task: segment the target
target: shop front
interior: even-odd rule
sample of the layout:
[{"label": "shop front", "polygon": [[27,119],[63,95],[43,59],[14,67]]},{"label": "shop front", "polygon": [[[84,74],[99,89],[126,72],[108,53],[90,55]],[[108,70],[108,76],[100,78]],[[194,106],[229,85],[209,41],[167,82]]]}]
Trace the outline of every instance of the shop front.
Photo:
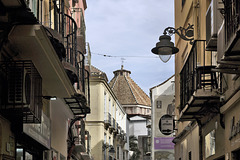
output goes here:
[{"label": "shop front", "polygon": [[[240,102],[229,104],[232,102],[230,102],[223,106],[222,110],[224,114],[225,118],[225,123],[226,127],[225,132],[225,160],[239,160],[240,158],[240,113]],[[229,110],[224,110],[227,108]],[[226,106],[227,105],[229,106]]]}]

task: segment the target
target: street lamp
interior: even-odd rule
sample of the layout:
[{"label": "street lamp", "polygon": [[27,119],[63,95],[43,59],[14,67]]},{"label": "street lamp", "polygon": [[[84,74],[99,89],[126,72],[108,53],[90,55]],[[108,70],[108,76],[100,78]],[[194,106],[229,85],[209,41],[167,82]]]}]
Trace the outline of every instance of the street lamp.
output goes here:
[{"label": "street lamp", "polygon": [[159,55],[160,59],[165,63],[171,58],[171,55],[176,54],[179,50],[178,48],[174,47],[174,43],[172,42],[171,41],[171,36],[176,33],[180,36],[183,40],[190,41],[190,44],[192,44],[194,39],[193,38],[194,33],[193,30],[193,25],[188,24],[188,26],[186,29],[182,27],[180,27],[176,29],[172,27],[168,27],[164,30],[163,35],[159,37],[159,42],[156,43],[156,47],[152,48],[152,53]]}]

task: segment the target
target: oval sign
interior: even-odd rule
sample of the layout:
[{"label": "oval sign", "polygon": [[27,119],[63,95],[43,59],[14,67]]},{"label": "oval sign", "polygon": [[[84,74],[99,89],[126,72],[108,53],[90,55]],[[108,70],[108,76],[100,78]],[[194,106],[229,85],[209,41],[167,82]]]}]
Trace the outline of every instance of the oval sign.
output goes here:
[{"label": "oval sign", "polygon": [[164,115],[160,118],[159,123],[159,128],[161,133],[165,135],[169,135],[173,133],[175,125],[174,122],[173,117],[171,115],[165,114],[167,115]]}]

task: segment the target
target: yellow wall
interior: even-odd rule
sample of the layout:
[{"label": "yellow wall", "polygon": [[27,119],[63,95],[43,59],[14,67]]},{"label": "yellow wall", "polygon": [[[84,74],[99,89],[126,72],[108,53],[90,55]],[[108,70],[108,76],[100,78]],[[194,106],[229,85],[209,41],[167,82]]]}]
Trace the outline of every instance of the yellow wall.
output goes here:
[{"label": "yellow wall", "polygon": [[[185,28],[189,25],[188,24],[194,25],[194,40],[206,40],[206,12],[210,3],[210,0],[186,0],[185,4],[182,8],[182,0],[175,0],[175,28],[179,28],[181,26]],[[179,120],[180,94],[180,73],[183,66],[185,62],[192,47],[190,43],[180,38],[175,33],[175,47],[179,48],[179,52],[175,56],[175,102],[176,108],[175,113]],[[186,155],[181,155],[183,151],[181,147],[185,144],[186,148],[184,151],[187,155],[190,150],[195,160],[199,160],[199,130],[196,123],[195,125],[186,135],[182,137],[181,141],[175,145],[175,158],[177,159],[181,157],[183,160]],[[177,134],[178,136],[189,123],[188,121],[184,122],[177,122]],[[202,64],[202,60],[203,54],[198,59],[199,63]],[[203,148],[204,150],[204,145]]]},{"label": "yellow wall", "polygon": [[87,121],[86,126],[86,128],[89,132],[91,135],[91,154],[93,158],[94,156],[94,159],[99,159],[97,158],[102,159],[99,157],[103,157],[102,148],[102,146],[104,138],[104,124],[100,122],[101,123],[88,123]]},{"label": "yellow wall", "polygon": [[[112,118],[114,117],[116,121],[116,112],[117,102],[116,98],[106,82],[103,80],[99,79],[95,78],[97,79],[91,79],[90,82],[90,94],[91,107],[90,105],[91,110],[91,114],[89,114],[86,118],[86,130],[88,130],[91,136],[91,154],[94,159],[103,159],[104,152],[103,152],[102,148],[104,141],[104,134],[106,134],[106,141],[108,145],[109,143],[109,136],[111,139],[110,144],[114,146],[113,141],[114,137],[112,132],[111,134],[108,129],[107,131],[104,126],[104,112],[110,112],[109,111],[109,97],[111,100],[111,111],[110,111]],[[106,111],[104,109],[104,93],[106,93],[107,94],[106,99]],[[114,108],[113,110],[112,104],[114,104]],[[119,113],[123,114],[125,113],[121,112]]]},{"label": "yellow wall", "polygon": [[[205,1],[199,0],[186,0],[185,4],[182,8],[182,1],[176,0],[175,1],[175,28],[179,28],[181,26],[185,28],[188,26],[188,23],[194,25],[194,40],[205,40],[206,38],[206,12],[208,7],[210,3],[210,0]],[[192,45],[188,42],[182,39],[177,35],[175,35],[175,44],[178,49],[179,47],[179,51],[175,56],[175,80],[176,78],[175,92],[177,112],[175,113],[179,114],[178,111],[178,107],[180,107],[180,74],[181,70],[192,47]],[[180,121],[178,128],[180,132],[185,127],[187,123],[181,123]],[[201,55],[199,60],[201,65],[203,63],[202,59],[203,55]]]}]

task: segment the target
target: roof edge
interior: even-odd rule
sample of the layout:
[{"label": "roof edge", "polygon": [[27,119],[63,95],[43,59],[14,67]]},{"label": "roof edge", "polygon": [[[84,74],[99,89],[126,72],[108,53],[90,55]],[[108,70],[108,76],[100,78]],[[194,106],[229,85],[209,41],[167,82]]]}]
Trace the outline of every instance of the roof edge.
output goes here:
[{"label": "roof edge", "polygon": [[175,74],[173,75],[169,78],[160,84],[153,87],[148,90],[152,91],[151,90],[160,86],[164,84],[169,81],[169,80],[175,76]]}]

